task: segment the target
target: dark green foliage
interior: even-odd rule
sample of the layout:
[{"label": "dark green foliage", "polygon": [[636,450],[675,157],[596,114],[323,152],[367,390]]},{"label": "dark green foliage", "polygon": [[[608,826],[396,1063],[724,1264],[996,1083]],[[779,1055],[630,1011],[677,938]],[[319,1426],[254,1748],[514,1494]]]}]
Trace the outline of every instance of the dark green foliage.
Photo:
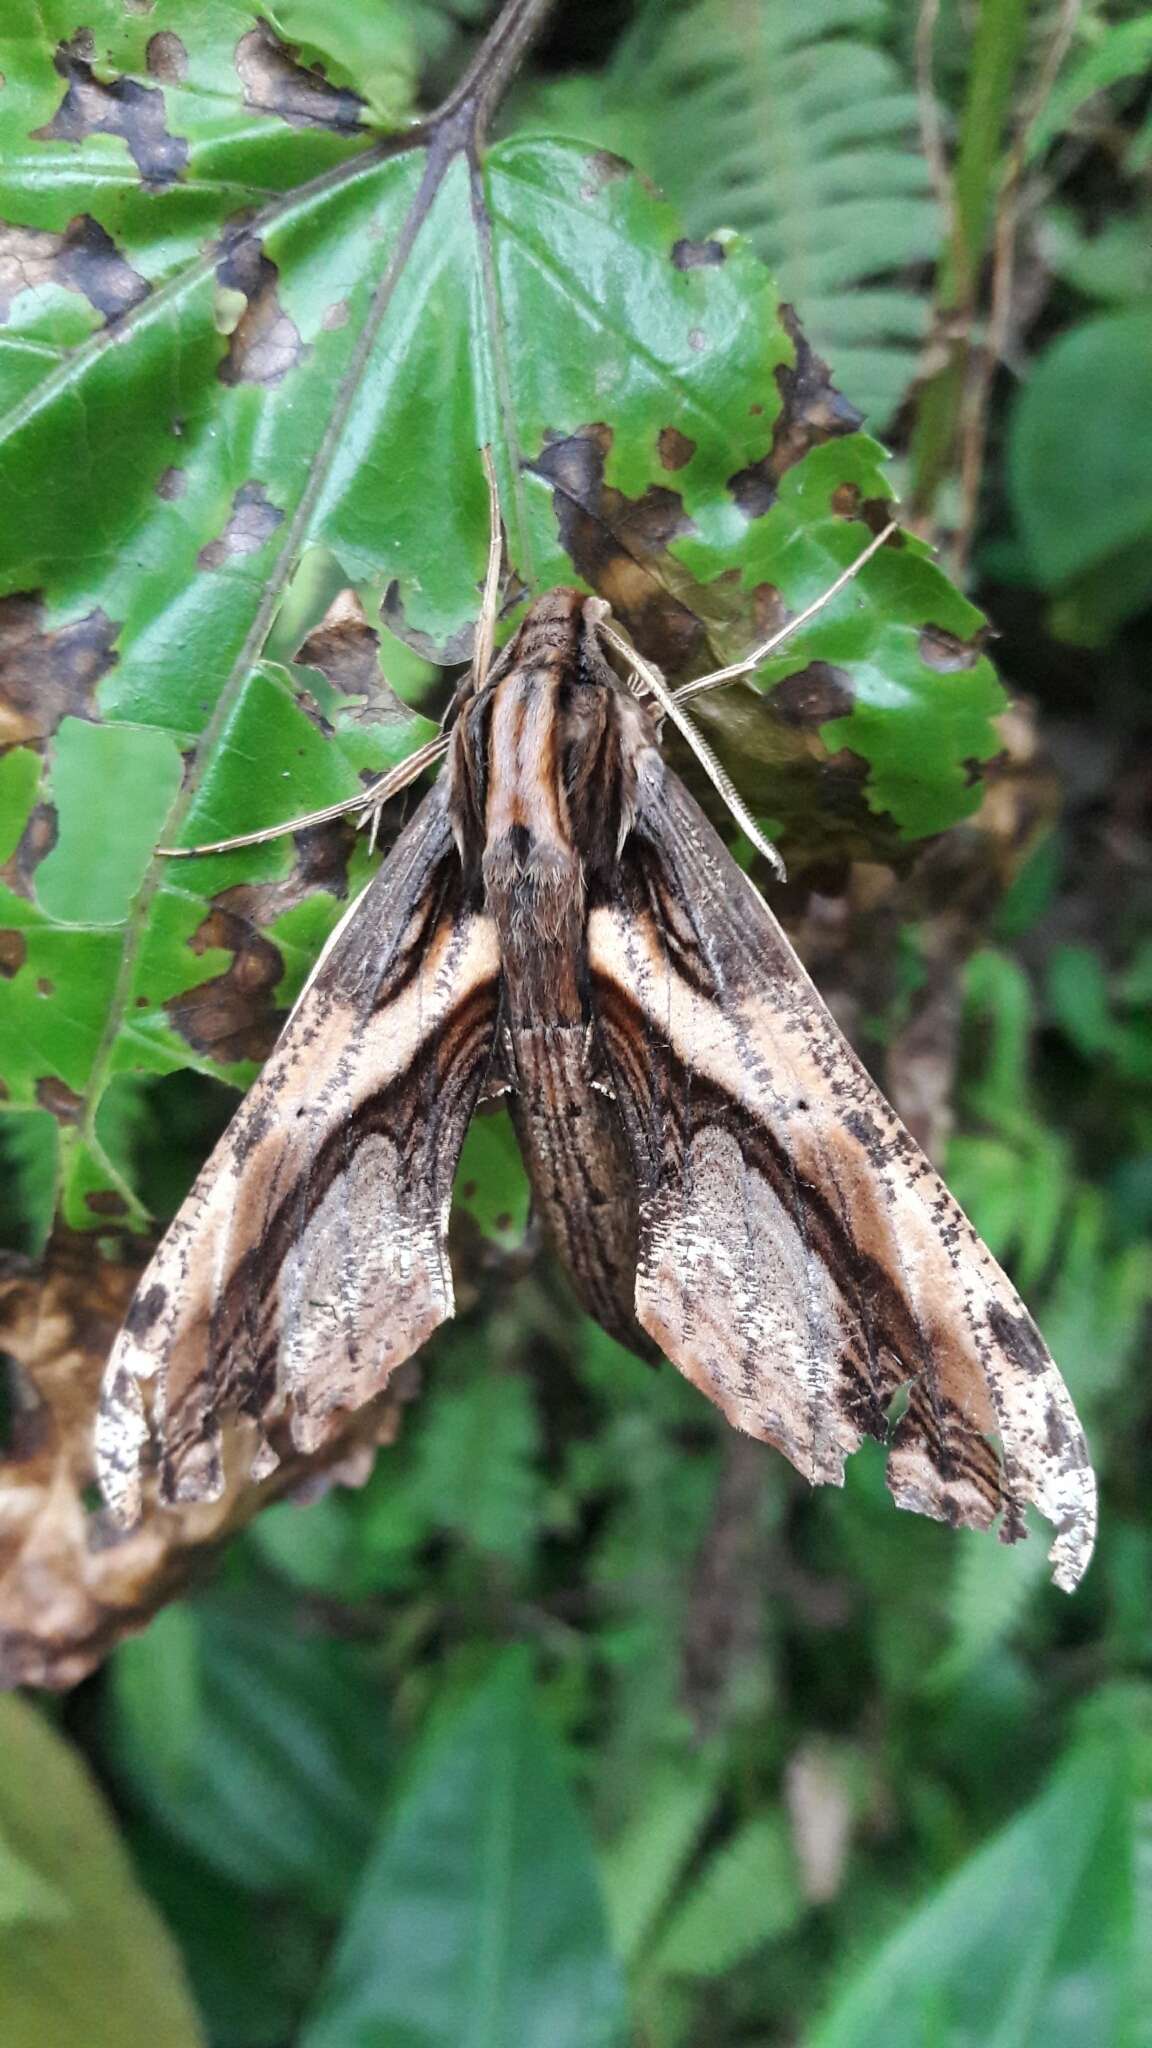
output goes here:
[{"label": "dark green foliage", "polygon": [[[1087,20],[1024,151],[1048,182],[1028,221],[1010,365],[996,380],[972,589],[997,617],[1009,689],[1031,699],[1065,787],[1059,822],[1028,794],[1021,865],[963,968],[949,1180],[1035,1310],[1083,1415],[1103,1483],[1101,1550],[1073,1601],[1047,1586],[1041,1542],[1010,1548],[896,1515],[867,1448],[839,1494],[812,1495],[775,1455],[737,1441],[673,1372],[651,1372],[582,1320],[531,1248],[524,1179],[503,1116],[477,1121],[456,1191],[467,1296],[367,1485],[272,1509],[232,1547],[213,1583],[166,1610],[62,1710],[8,1707],[0,1782],[0,2030],[7,2048],[286,2048],[983,2048],[1141,2048],[1148,2039],[1152,1650],[1146,1341],[1152,1290],[1152,722],[1147,711],[1150,369],[1148,9]],[[866,0],[702,0],[588,14],[600,62],[563,9],[488,170],[505,311],[493,325],[464,191],[450,181],[328,452],[330,409],[418,172],[408,152],[320,186],[452,81],[482,6],[279,0],[262,15],[328,100],[329,126],[262,114],[236,92],[233,53],[256,17],[236,1],[86,6],[95,72],[159,89],[195,176],[144,186],[122,133],[39,141],[67,90],[51,52],[78,27],[74,8],[21,0],[0,28],[0,212],[53,243],[82,214],[121,242],[154,294],[108,347],[97,307],[55,275],[15,294],[0,345],[7,386],[7,589],[42,591],[33,634],[104,615],[121,636],[56,669],[81,691],[0,757],[0,862],[49,795],[61,829],[30,873],[6,866],[0,922],[28,951],[0,988],[0,1237],[22,1251],[42,1243],[58,1200],[71,1226],[173,1212],[253,1063],[251,1033],[290,997],[370,857],[358,848],[334,887],[302,881],[290,843],[145,877],[187,751],[199,749],[185,837],[242,829],[340,795],[422,738],[440,704],[421,655],[467,627],[484,563],[484,506],[474,444],[500,412],[509,522],[543,578],[571,575],[547,491],[529,470],[516,497],[509,458],[611,413],[613,484],[629,501],[670,483],[696,522],[662,561],[677,589],[710,594],[709,629],[723,653],[743,646],[748,590],[769,581],[800,605],[848,558],[831,490],[889,491],[877,446],[856,432],[809,452],[764,518],[736,520],[726,481],[764,442],[754,415],[791,347],[758,256],[730,240],[723,265],[672,269],[677,214],[586,146],[632,154],[671,188],[694,237],[735,225],[773,262],[852,398],[898,418],[942,243],[913,132],[913,12]],[[825,914],[851,856],[869,866],[972,815],[1002,698],[986,661],[933,671],[918,658],[925,624],[968,641],[979,616],[915,547],[888,558],[718,728],[739,783],[801,851]],[[988,9],[975,110],[966,11],[942,8],[936,76],[945,137],[968,136],[966,203],[990,228],[1005,146],[993,116],[1035,77],[1051,10]],[[247,298],[202,260],[208,239],[246,207],[264,207],[279,306],[305,352],[289,380],[231,384],[219,374]],[[855,1009],[873,1047],[901,1041],[971,905],[938,882]],[[351,580],[372,618],[396,579],[371,707],[293,658],[337,590]],[[814,659],[852,670],[856,701],[789,752],[770,714],[773,686]],[[191,1046],[173,999],[251,965],[227,1043]],[[249,889],[275,962],[241,954],[214,898]],[[247,499],[251,552],[197,573],[254,478],[282,520]],[[655,453],[668,417],[691,421],[692,458],[667,476]],[[249,641],[270,589],[280,606],[267,647]],[[858,757],[847,826],[834,764]],[[99,1773],[116,1814],[101,1812],[76,1751]],[[1021,69],[998,79],[993,23]]]}]

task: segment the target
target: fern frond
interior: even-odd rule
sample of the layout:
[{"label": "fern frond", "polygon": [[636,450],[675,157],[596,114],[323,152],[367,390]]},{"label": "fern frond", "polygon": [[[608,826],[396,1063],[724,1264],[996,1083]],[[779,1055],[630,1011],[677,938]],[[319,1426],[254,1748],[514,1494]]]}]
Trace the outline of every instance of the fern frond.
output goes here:
[{"label": "fern frond", "polygon": [[916,97],[896,60],[879,45],[888,17],[883,0],[734,0],[694,0],[680,11],[651,6],[621,47],[605,80],[590,90],[586,80],[569,80],[543,94],[536,107],[542,117],[633,157],[679,205],[690,232],[703,236],[724,225],[743,231],[775,272],[783,297],[794,305],[812,342],[829,362],[839,387],[880,426],[894,411],[910,381],[928,313],[928,300],[909,283],[909,272],[936,260],[942,226],[918,140]]}]

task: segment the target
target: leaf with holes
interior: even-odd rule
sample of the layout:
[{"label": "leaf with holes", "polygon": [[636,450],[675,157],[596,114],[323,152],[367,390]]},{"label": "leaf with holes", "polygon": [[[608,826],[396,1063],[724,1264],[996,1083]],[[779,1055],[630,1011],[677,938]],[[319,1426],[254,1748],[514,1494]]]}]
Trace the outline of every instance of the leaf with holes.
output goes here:
[{"label": "leaf with holes", "polygon": [[[880,452],[827,381],[756,257],[735,237],[688,241],[666,205],[615,157],[536,137],[485,146],[484,122],[541,8],[511,0],[460,89],[424,124],[384,133],[402,66],[397,7],[345,32],[316,0],[261,15],[235,1],[156,0],[146,13],[95,0],[79,29],[63,0],[19,1],[0,113],[0,287],[0,499],[8,510],[0,562],[0,973],[5,979],[0,1074],[9,1107],[53,1114],[61,1212],[74,1228],[143,1223],[137,1187],[101,1137],[100,1106],[116,1077],[188,1069],[244,1083],[369,859],[341,826],[178,868],[155,858],[156,841],[219,839],[347,797],[434,730],[403,700],[428,672],[413,655],[451,665],[469,651],[485,559],[487,511],[478,444],[495,447],[516,589],[581,579],[607,596],[646,653],[677,678],[743,652],[762,627],[808,604],[860,550],[889,495]],[[909,538],[887,547],[759,679],[703,712],[755,808],[776,818],[796,859],[845,845],[883,849],[972,813],[1002,696],[979,647],[977,616]],[[369,102],[348,81],[375,80]]]}]

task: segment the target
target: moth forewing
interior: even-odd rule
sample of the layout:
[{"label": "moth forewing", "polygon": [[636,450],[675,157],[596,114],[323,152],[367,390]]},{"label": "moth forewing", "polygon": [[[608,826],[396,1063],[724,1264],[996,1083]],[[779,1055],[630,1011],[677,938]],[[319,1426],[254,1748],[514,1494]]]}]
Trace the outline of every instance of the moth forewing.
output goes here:
[{"label": "moth forewing", "polygon": [[[1057,1583],[1070,1588],[1084,1571],[1095,1535],[1095,1489],[1082,1432],[1056,1367],[1015,1291],[838,1030],[776,921],[676,777],[653,755],[640,774],[638,811],[614,900],[591,911],[588,956],[597,1018],[640,1189],[636,1315],[657,1344],[739,1427],[778,1446],[810,1481],[841,1483],[844,1457],[868,1434],[889,1443],[889,1485],[898,1504],[956,1523],[985,1527],[1002,1513],[1006,1538],[1023,1534],[1023,1505],[1032,1501],[1058,1531],[1051,1554]],[[889,1412],[898,1393],[908,1404],[893,1429]]]},{"label": "moth forewing", "polygon": [[[465,902],[442,784],[426,798],[378,874],[343,922],[268,1063],[199,1177],[153,1260],[109,1360],[96,1439],[104,1497],[122,1520],[137,1518],[147,1449],[157,1451],[161,1499],[211,1498],[222,1487],[221,1431],[228,1418],[250,1418],[263,1471],[274,1465],[278,1438],[315,1453],[338,1435],[342,1416],[380,1394],[395,1369],[454,1308],[445,1234],[454,1165],[490,1057],[498,998],[499,962],[490,918]],[[153,1383],[150,1421],[141,1389]]]}]

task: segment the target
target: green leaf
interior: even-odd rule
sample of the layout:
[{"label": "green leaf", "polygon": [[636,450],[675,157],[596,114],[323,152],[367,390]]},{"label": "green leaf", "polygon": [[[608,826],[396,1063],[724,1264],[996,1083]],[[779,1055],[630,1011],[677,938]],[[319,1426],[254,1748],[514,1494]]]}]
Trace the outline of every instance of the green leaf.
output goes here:
[{"label": "green leaf", "polygon": [[1123,306],[1152,296],[1152,221],[1146,211],[1120,217],[1105,224],[1092,233],[1085,232],[1072,209],[1051,208],[1045,216],[1038,233],[1039,250],[1049,271],[1086,297]]},{"label": "green leaf", "polygon": [[1117,1035],[1117,1029],[1111,1014],[1107,977],[1100,956],[1089,946],[1060,945],[1054,948],[1047,964],[1047,1000],[1056,1021],[1073,1044],[1087,1057],[1098,1057],[1110,1050]]},{"label": "green leaf", "polygon": [[502,1371],[474,1356],[470,1376],[446,1398],[429,1402],[415,1448],[415,1483],[430,1523],[455,1534],[470,1548],[513,1559],[526,1553],[535,1533],[541,1484],[536,1465],[540,1433],[530,1384],[523,1376]]},{"label": "green leaf", "polygon": [[1131,20],[1109,23],[1090,21],[1090,45],[1076,53],[1053,88],[1044,107],[1028,134],[1028,157],[1035,159],[1072,125],[1075,114],[1091,99],[1119,84],[1130,82],[1134,91],[1138,90],[1152,56],[1152,18],[1144,11]]},{"label": "green leaf", "polygon": [[386,1781],[391,1753],[384,1708],[349,1646],[296,1633],[290,1609],[236,1610],[220,1599],[166,1609],[143,1637],[123,1645],[112,1662],[113,1735],[122,1770],[162,1824],[218,1872],[244,1887],[292,1894],[328,1912],[339,1911],[367,1850]]},{"label": "green leaf", "polygon": [[32,1705],[12,1696],[0,1699],[0,1741],[5,1763],[0,1779],[0,2035],[7,2048],[111,2048],[201,2048],[203,2038],[171,1941],[133,1874],[111,1818],[77,1754]]},{"label": "green leaf", "polygon": [[499,1110],[474,1118],[465,1139],[457,1171],[453,1200],[463,1211],[472,1216],[485,1237],[509,1251],[522,1244],[530,1213],[531,1191],[508,1113]]},{"label": "green leaf", "polygon": [[624,2020],[621,1986],[607,1943],[590,1846],[536,1713],[527,1665],[510,1656],[426,1746],[407,1792],[381,1832],[316,2006],[301,2035],[301,2048],[508,2048],[511,2043],[547,2043],[549,2048],[605,2048],[621,2040]]},{"label": "green leaf", "polygon": [[844,1989],[830,2014],[812,2035],[812,2048],[968,2048],[977,2041],[984,2048],[1081,2048],[1085,2042],[1122,2043],[1133,1938],[1133,1788],[1128,1743],[1095,1740],[1075,1749],[1042,1795],[928,1900]]},{"label": "green leaf", "polygon": [[702,1756],[660,1762],[642,1781],[633,1816],[601,1856],[602,1877],[615,1950],[627,1964],[635,1963],[649,1940],[716,1801],[718,1775],[717,1760]]},{"label": "green leaf", "polygon": [[1033,368],[1012,413],[1008,474],[1016,515],[1041,587],[1059,592],[1115,566],[1118,580],[1108,586],[1106,623],[1113,624],[1141,609],[1152,594],[1148,557],[1152,528],[1152,481],[1142,455],[1140,427],[1152,407],[1152,302],[1086,321],[1056,341]]},{"label": "green leaf", "polygon": [[537,93],[539,119],[633,156],[681,206],[690,232],[706,238],[725,225],[745,231],[774,273],[783,298],[795,306],[816,349],[830,362],[839,387],[880,426],[891,417],[913,374],[928,315],[928,299],[905,282],[910,266],[934,261],[941,242],[941,221],[918,140],[918,107],[912,80],[881,44],[885,22],[883,0],[824,0],[800,10],[785,0],[700,0],[674,14],[654,5],[616,55],[606,77],[562,81]]},{"label": "green leaf", "polygon": [[[747,650],[766,597],[798,611],[858,554],[869,529],[857,513],[889,493],[881,452],[819,377],[755,254],[732,235],[695,248],[670,208],[612,159],[552,140],[515,137],[488,151],[471,179],[457,115],[379,140],[389,80],[408,63],[408,10],[385,6],[363,19],[297,0],[262,26],[234,0],[158,0],[146,15],[95,0],[79,32],[64,0],[18,0],[0,116],[0,201],[12,223],[12,314],[0,338],[0,642],[15,680],[0,692],[0,735],[15,750],[0,791],[0,837],[16,848],[0,908],[6,987],[0,1066],[12,1105],[47,1104],[59,1118],[62,1216],[74,1229],[144,1222],[137,1191],[100,1137],[99,1104],[117,1076],[195,1070],[245,1084],[368,861],[337,839],[317,862],[287,842],[178,865],[147,859],[155,837],[192,843],[269,825],[349,795],[433,730],[386,686],[380,651],[390,633],[444,664],[467,654],[487,548],[480,442],[494,444],[514,570],[531,589],[578,577],[603,589],[655,658],[680,673]],[[995,754],[1001,693],[975,639],[979,620],[909,537],[883,552],[761,678],[769,703],[746,691],[703,713],[740,750],[750,802],[823,851],[833,830],[892,837],[942,830],[978,805],[970,764]],[[294,659],[334,579],[363,605],[357,681]],[[852,801],[822,814],[811,780],[835,748],[861,756]]]},{"label": "green leaf", "polygon": [[805,1911],[788,1826],[780,1815],[768,1812],[746,1823],[733,1839],[711,1857],[674,1914],[660,1942],[650,1968],[657,1974],[716,1977],[730,1970],[755,1951],[789,1931]]},{"label": "green leaf", "polygon": [[939,1658],[924,1675],[929,1691],[943,1692],[955,1689],[966,1675],[981,1663],[1013,1631],[1047,1580],[1042,1542],[991,1545],[968,1540],[974,1532],[957,1530],[952,1567],[952,1583],[945,1614],[951,1635]]}]

